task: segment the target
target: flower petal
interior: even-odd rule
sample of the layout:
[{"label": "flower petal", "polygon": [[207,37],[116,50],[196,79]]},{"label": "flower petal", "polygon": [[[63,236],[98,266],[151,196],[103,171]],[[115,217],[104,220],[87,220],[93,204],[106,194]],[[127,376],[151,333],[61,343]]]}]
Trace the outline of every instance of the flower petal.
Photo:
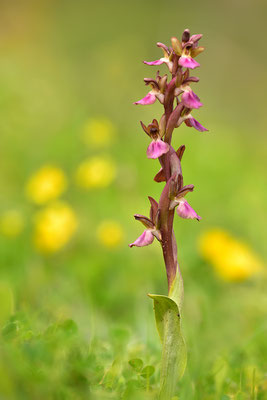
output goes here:
[{"label": "flower petal", "polygon": [[157,66],[163,64],[165,62],[166,62],[164,58],[160,58],[162,59],[156,60],[151,62],[143,61],[146,65]]},{"label": "flower petal", "polygon": [[134,217],[135,219],[139,221],[148,229],[154,229],[154,225],[151,219],[148,218],[144,216],[139,214],[135,214]]},{"label": "flower petal", "polygon": [[147,150],[147,157],[150,158],[154,159],[158,158],[169,151],[169,144],[168,144],[164,142],[160,139],[156,139],[158,140],[152,140],[152,141],[148,147]]},{"label": "flower petal", "polygon": [[183,186],[181,190],[180,189],[177,197],[183,197],[188,193],[193,191],[194,189],[194,185],[190,184],[189,185]]},{"label": "flower petal", "polygon": [[190,38],[190,41],[194,43],[198,42],[202,37],[204,35],[200,34],[194,34],[196,35],[192,35]]},{"label": "flower petal", "polygon": [[200,66],[200,64],[194,60],[191,56],[183,56],[179,58],[179,62],[178,62],[180,66],[187,68],[193,69]]},{"label": "flower petal", "polygon": [[178,206],[177,207],[177,212],[180,217],[187,219],[192,219],[196,218],[198,220],[202,219],[201,218],[201,217],[197,215],[197,214],[194,210],[188,203],[186,200],[181,200],[183,201],[180,201]]},{"label": "flower petal", "polygon": [[134,243],[129,244],[129,248],[130,246],[131,248],[134,246],[141,247],[146,246],[152,243],[154,239],[154,237],[151,231],[149,230],[145,230],[141,235],[141,236],[136,239]]},{"label": "flower petal", "polygon": [[191,90],[189,91],[185,91],[181,97],[181,99],[183,103],[185,106],[186,107],[190,109],[197,109],[203,105],[200,101],[199,97]]},{"label": "flower petal", "polygon": [[155,103],[156,99],[156,96],[152,94],[149,92],[144,98],[134,103],[134,104],[149,105]]},{"label": "flower petal", "polygon": [[166,180],[165,174],[164,172],[162,167],[156,175],[155,174],[154,181],[159,182],[167,181]]},{"label": "flower petal", "polygon": [[187,119],[186,118],[185,122],[188,126],[193,127],[197,130],[201,132],[208,131],[208,129],[207,129],[198,122],[195,118],[191,117]]}]

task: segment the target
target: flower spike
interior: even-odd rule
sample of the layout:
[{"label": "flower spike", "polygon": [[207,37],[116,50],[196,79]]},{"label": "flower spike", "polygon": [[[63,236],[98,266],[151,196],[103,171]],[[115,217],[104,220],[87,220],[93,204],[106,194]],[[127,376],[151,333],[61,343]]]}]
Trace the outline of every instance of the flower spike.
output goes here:
[{"label": "flower spike", "polygon": [[168,284],[168,296],[149,295],[154,301],[154,306],[157,325],[163,344],[159,399],[169,400],[176,396],[175,390],[176,384],[174,377],[182,377],[186,363],[186,349],[180,324],[181,320],[183,301],[183,281],[177,259],[177,245],[175,239],[173,227],[173,221],[176,215],[184,219],[195,219],[199,221],[201,218],[186,200],[186,196],[194,190],[194,184],[185,185],[181,165],[185,149],[184,145],[180,146],[176,152],[172,145],[172,138],[175,131],[182,123],[201,132],[208,131],[192,115],[193,111],[203,106],[198,96],[191,88],[191,84],[199,82],[198,78],[190,75],[193,70],[201,65],[194,59],[205,49],[198,46],[198,42],[202,38],[201,34],[190,35],[189,29],[185,29],[180,40],[175,37],[171,37],[171,46],[169,47],[162,43],[156,43],[163,50],[163,57],[154,61],[144,63],[151,66],[159,66],[166,64],[170,72],[170,80],[166,74],[160,77],[160,71],[157,71],[155,78],[145,78],[143,82],[151,88],[144,98],[133,104],[149,105],[155,103],[157,99],[163,106],[164,110],[160,120],[154,119],[148,126],[141,122],[141,127],[150,138],[150,142],[147,149],[147,157],[159,160],[160,168],[153,180],[163,183],[163,189],[158,202],[149,196],[150,212],[149,217],[138,214],[134,215],[135,219],[141,222],[145,228],[141,235],[128,246],[133,247],[143,247],[151,244],[156,238],[161,245],[165,264]]}]

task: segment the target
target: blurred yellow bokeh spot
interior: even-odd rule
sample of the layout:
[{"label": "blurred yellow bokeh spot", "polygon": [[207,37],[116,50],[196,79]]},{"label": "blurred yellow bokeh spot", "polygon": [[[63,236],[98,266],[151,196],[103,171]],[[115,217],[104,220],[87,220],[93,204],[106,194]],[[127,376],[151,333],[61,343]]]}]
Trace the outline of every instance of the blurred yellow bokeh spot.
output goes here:
[{"label": "blurred yellow bokeh spot", "polygon": [[114,180],[117,172],[115,163],[111,159],[99,157],[93,157],[86,160],[79,165],[76,172],[76,181],[79,186],[86,189],[108,187]]},{"label": "blurred yellow bokeh spot", "polygon": [[76,215],[72,208],[65,203],[59,202],[41,210],[36,214],[34,232],[34,244],[39,251],[43,253],[55,253],[67,244],[75,232],[78,224]]},{"label": "blurred yellow bokeh spot", "polygon": [[114,138],[115,130],[113,123],[109,120],[105,118],[93,119],[93,118],[88,120],[85,124],[83,128],[82,134],[82,138],[86,145],[90,146],[101,147],[106,146],[110,144]]},{"label": "blurred yellow bokeh spot", "polygon": [[199,245],[200,252],[203,257],[212,264],[218,275],[226,280],[233,281],[240,281],[245,280],[259,273],[263,268],[263,263],[246,244],[234,238],[227,232],[221,229],[214,229],[204,233],[200,238]]},{"label": "blurred yellow bokeh spot", "polygon": [[100,243],[106,247],[110,248],[114,248],[119,246],[122,242],[123,241],[124,233],[121,224],[116,221],[111,220],[108,220],[104,221],[98,226],[97,231],[97,237]]},{"label": "blurred yellow bokeh spot", "polygon": [[20,211],[16,210],[8,210],[0,216],[0,231],[4,236],[9,237],[11,238],[16,237],[21,233],[24,227],[24,218]]},{"label": "blurred yellow bokeh spot", "polygon": [[44,204],[51,200],[58,198],[66,189],[67,185],[67,179],[62,169],[51,165],[45,165],[32,175],[26,185],[26,194],[29,199],[33,202],[40,205]]}]

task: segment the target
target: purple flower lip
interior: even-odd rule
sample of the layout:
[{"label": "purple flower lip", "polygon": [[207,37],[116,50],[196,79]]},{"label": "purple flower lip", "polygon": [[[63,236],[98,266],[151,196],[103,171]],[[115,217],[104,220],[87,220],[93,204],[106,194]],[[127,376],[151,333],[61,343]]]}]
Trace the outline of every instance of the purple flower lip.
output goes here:
[{"label": "purple flower lip", "polygon": [[151,244],[154,240],[154,235],[153,235],[151,230],[148,229],[144,231],[133,243],[129,244],[130,249],[131,248],[135,246],[138,247],[143,247]]},{"label": "purple flower lip", "polygon": [[161,59],[149,62],[145,61],[143,61],[146,65],[155,66],[157,66],[163,64],[165,62],[166,62],[164,58],[161,58]]},{"label": "purple flower lip", "polygon": [[200,66],[200,64],[194,60],[191,56],[181,56],[179,60],[179,65],[185,68],[195,69],[195,68]]},{"label": "purple flower lip", "polygon": [[147,157],[152,159],[156,159],[158,158],[169,151],[169,145],[163,141],[159,138],[157,139],[152,141],[148,147],[147,150]]},{"label": "purple flower lip", "polygon": [[196,219],[199,221],[201,218],[189,204],[185,199],[181,198],[177,207],[177,214],[181,217],[185,219]]},{"label": "purple flower lip", "polygon": [[156,99],[156,98],[155,94],[151,93],[152,91],[150,92],[142,99],[138,101],[133,103],[133,104],[138,105],[138,104],[143,105],[150,105],[154,103],[155,103]]},{"label": "purple flower lip", "polygon": [[203,126],[194,118],[189,114],[189,115],[185,120],[186,125],[190,127],[192,127],[199,131],[200,132],[208,131],[208,129],[207,129]]},{"label": "purple flower lip", "polygon": [[197,109],[204,105],[200,102],[200,101],[199,97],[190,89],[191,90],[184,91],[184,92],[181,97],[182,103],[183,101],[184,106],[190,109]]}]

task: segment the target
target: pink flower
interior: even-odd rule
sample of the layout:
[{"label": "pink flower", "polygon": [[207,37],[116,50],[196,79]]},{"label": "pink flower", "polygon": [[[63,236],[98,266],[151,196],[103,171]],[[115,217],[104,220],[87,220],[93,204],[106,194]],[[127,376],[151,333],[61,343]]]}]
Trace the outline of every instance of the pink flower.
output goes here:
[{"label": "pink flower", "polygon": [[200,66],[200,64],[193,59],[190,55],[182,55],[179,59],[179,65],[185,68],[195,69],[195,68]]},{"label": "pink flower", "polygon": [[152,141],[148,147],[147,150],[147,157],[150,158],[154,159],[158,158],[169,151],[169,145],[163,141],[159,138],[157,139]]},{"label": "pink flower", "polygon": [[141,125],[146,134],[152,139],[152,141],[149,145],[147,149],[147,157],[150,158],[154,159],[158,158],[164,154],[168,152],[170,147],[168,143],[164,142],[161,138],[158,121],[155,118],[150,125],[146,126],[141,122]]},{"label": "pink flower", "polygon": [[183,218],[188,219],[196,219],[199,221],[201,218],[194,210],[184,198],[180,198],[179,201],[178,205],[176,210],[178,215]]},{"label": "pink flower", "polygon": [[147,246],[153,242],[155,236],[160,242],[161,238],[161,234],[157,227],[158,223],[158,204],[152,197],[148,197],[151,205],[150,210],[150,218],[148,218],[142,215],[136,214],[134,215],[135,219],[141,222],[146,228],[145,230],[133,243],[129,244],[129,247],[135,247],[133,246],[140,247]]},{"label": "pink flower", "polygon": [[181,97],[182,103],[183,101],[184,106],[190,109],[197,109],[203,105],[200,101],[199,97],[189,88],[190,89],[185,90]]},{"label": "pink flower", "polygon": [[182,52],[175,53],[180,56],[179,61],[178,60],[179,65],[185,68],[195,69],[195,68],[200,66],[200,64],[193,59],[204,50],[204,48],[198,46],[198,41],[201,39],[202,35],[201,34],[193,35],[190,38],[190,34],[189,30],[185,30],[183,34],[182,41]]},{"label": "pink flower", "polygon": [[166,74],[161,77],[158,72],[156,78],[157,79],[148,78],[144,78],[144,81],[146,85],[151,87],[152,88],[144,98],[138,101],[133,103],[133,104],[138,105],[138,104],[145,105],[149,105],[155,103],[156,99],[158,99],[160,103],[164,104],[164,95],[167,83],[167,76]]},{"label": "pink flower", "polygon": [[157,43],[157,46],[162,48],[164,56],[164,57],[161,58],[157,60],[149,62],[145,61],[143,62],[147,65],[154,66],[158,66],[164,63],[168,66],[169,71],[172,72],[173,63],[171,59],[172,59],[172,54],[169,48],[165,45],[161,43]]},{"label": "pink flower", "polygon": [[174,183],[172,187],[172,191],[168,192],[171,200],[169,209],[172,210],[176,207],[177,207],[177,213],[180,217],[188,219],[196,219],[200,221],[201,217],[197,215],[197,214],[184,198],[188,193],[193,191],[194,189],[194,185],[187,185],[183,186],[183,179],[182,174],[178,174],[176,178],[174,178]]}]

